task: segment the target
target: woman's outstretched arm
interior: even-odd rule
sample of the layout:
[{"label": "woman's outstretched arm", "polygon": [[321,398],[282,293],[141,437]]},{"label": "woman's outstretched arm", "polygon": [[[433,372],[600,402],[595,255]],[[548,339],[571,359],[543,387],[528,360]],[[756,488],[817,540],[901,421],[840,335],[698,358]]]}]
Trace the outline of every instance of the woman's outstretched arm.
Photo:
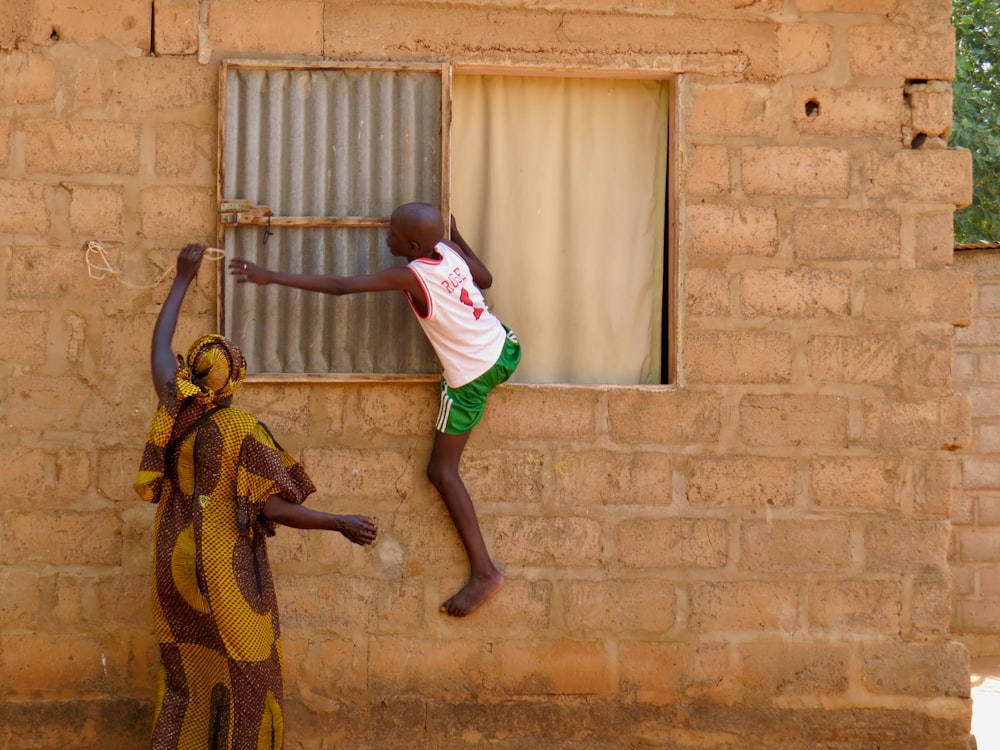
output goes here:
[{"label": "woman's outstretched arm", "polygon": [[264,502],[262,513],[269,521],[288,527],[309,530],[326,530],[339,532],[352,542],[361,545],[369,545],[375,540],[377,533],[377,523],[369,517],[357,515],[341,515],[326,513],[295,503],[290,502],[277,495],[273,495]]},{"label": "woman's outstretched arm", "polygon": [[166,384],[173,376],[177,366],[177,361],[172,348],[172,339],[175,331],[182,302],[191,283],[197,275],[207,246],[202,244],[192,243],[181,249],[178,255],[176,273],[153,330],[151,348],[151,368],[153,384],[158,397]]}]

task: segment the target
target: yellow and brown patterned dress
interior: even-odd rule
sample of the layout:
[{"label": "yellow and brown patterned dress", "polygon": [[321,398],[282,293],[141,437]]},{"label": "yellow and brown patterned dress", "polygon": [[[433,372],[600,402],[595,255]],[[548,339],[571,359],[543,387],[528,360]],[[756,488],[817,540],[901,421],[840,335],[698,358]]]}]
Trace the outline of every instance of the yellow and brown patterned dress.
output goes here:
[{"label": "yellow and brown patterned dress", "polygon": [[[216,393],[209,399],[179,401],[166,394],[154,421],[136,488],[158,504],[155,520],[152,583],[153,622],[161,653],[152,742],[153,750],[245,750],[283,746],[281,643],[275,593],[264,540],[274,531],[259,511],[272,494],[294,502],[302,502],[315,488],[301,466],[275,443],[264,425],[247,412],[217,404]],[[148,478],[158,474],[155,484]]]}]

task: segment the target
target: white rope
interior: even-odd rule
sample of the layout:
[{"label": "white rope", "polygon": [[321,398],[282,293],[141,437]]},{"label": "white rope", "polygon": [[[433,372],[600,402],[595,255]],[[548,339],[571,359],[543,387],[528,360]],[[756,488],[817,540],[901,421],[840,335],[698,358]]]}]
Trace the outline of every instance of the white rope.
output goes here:
[{"label": "white rope", "polygon": [[[150,285],[138,285],[130,283],[123,278],[121,272],[113,267],[109,260],[107,252],[100,242],[91,239],[87,244],[86,254],[85,258],[90,278],[97,280],[102,280],[110,276],[114,277],[125,286],[135,289],[152,289],[161,283],[175,269],[174,265],[169,267]],[[222,249],[210,247],[205,250],[204,259],[216,261],[221,260],[225,254]]]}]

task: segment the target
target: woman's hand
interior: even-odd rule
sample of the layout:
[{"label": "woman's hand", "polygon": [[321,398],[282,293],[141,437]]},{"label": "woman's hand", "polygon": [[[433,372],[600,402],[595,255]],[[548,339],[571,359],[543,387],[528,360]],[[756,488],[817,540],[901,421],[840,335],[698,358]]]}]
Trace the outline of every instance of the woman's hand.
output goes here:
[{"label": "woman's hand", "polygon": [[207,246],[199,243],[190,243],[180,250],[177,259],[177,278],[190,281],[196,277],[204,256]]},{"label": "woman's hand", "polygon": [[375,541],[377,534],[377,522],[373,519],[365,516],[349,515],[340,516],[343,525],[340,531],[348,540],[356,544],[364,546],[368,545]]}]

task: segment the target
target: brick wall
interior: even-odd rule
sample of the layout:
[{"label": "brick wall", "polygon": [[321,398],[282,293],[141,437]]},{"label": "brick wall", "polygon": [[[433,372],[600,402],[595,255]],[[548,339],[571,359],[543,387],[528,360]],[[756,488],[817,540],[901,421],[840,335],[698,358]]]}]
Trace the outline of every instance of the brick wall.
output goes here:
[{"label": "brick wall", "polygon": [[[676,388],[505,387],[466,451],[465,473],[508,585],[498,599],[466,621],[441,618],[436,608],[465,572],[457,538],[423,474],[436,389],[421,383],[249,384],[241,396],[305,462],[320,484],[317,507],[377,514],[384,536],[368,551],[327,536],[282,529],[273,546],[285,636],[290,747],[721,748],[878,747],[911,750],[971,747],[967,650],[950,635],[952,587],[948,564],[953,448],[968,447],[978,400],[953,393],[954,327],[973,323],[976,275],[952,268],[952,210],[971,199],[970,154],[946,149],[954,55],[949,3],[938,0],[673,0],[663,3],[495,3],[176,0],[15,1],[0,8],[0,368],[0,471],[6,490],[0,509],[0,748],[145,747],[155,664],[147,591],[153,509],[136,501],[130,487],[151,409],[146,343],[165,288],[148,289],[186,241],[214,241],[218,62],[229,57],[450,60],[458,64],[624,69],[675,74],[678,190],[671,198],[676,224],[678,383]],[[185,303],[178,342],[214,325],[216,278],[206,269]],[[90,279],[82,262],[85,241],[103,239],[122,278]],[[963,475],[984,467],[967,455]],[[977,441],[989,432],[976,411]],[[956,566],[960,592],[969,570]]]},{"label": "brick wall", "polygon": [[996,468],[999,410],[995,399],[1000,389],[1000,334],[997,327],[1000,322],[1000,254],[993,250],[967,250],[956,254],[956,267],[972,274],[976,282],[974,323],[958,332],[955,347],[955,386],[970,397],[973,409],[972,439],[968,449],[960,454],[955,473],[956,489],[951,517],[953,526],[950,554],[954,593],[952,630],[974,655],[995,655],[1000,605],[1000,480]]}]

